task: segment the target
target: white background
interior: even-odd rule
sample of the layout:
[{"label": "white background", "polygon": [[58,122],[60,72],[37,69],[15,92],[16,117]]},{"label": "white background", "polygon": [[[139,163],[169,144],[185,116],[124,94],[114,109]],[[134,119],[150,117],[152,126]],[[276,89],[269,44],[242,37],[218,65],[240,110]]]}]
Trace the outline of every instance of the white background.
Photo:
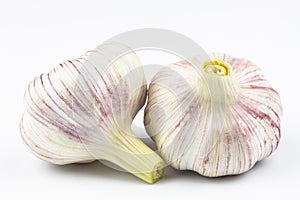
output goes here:
[{"label": "white background", "polygon": [[[299,196],[300,164],[299,102],[300,72],[299,54],[300,50],[300,16],[297,1],[251,1],[247,2],[230,0],[222,1],[209,0],[203,1],[164,1],[160,0],[142,1],[127,0],[123,1],[108,0],[104,1],[46,1],[6,1],[0,0],[0,45],[1,67],[0,90],[1,94],[0,115],[0,152],[1,156],[0,171],[0,199],[87,199],[91,198],[102,199],[113,197],[137,199],[177,198],[196,199],[208,199],[223,198],[227,199],[284,198]],[[235,56],[249,59],[257,63],[264,71],[272,85],[281,95],[284,111],[282,123],[282,139],[276,152],[269,158],[259,163],[249,172],[239,176],[212,179],[203,177],[191,172],[181,172],[167,168],[165,178],[154,185],[149,185],[128,174],[113,170],[97,162],[87,165],[54,166],[41,161],[33,156],[22,143],[19,131],[19,122],[24,108],[22,98],[27,85],[35,76],[48,71],[64,60],[75,58],[84,52],[94,48],[110,37],[128,30],[149,27],[169,29],[186,35],[198,43],[208,52],[224,52]]]}]

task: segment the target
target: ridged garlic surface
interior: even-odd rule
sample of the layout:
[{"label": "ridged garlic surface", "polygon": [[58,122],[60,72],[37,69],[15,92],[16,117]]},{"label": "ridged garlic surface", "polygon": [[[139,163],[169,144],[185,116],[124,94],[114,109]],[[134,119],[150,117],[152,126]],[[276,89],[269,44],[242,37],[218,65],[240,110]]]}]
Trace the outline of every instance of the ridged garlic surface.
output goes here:
[{"label": "ridged garlic surface", "polygon": [[147,90],[144,74],[140,61],[134,52],[125,46],[118,44],[104,44],[76,59],[64,62],[49,72],[36,77],[29,85],[25,95],[25,111],[20,124],[21,134],[25,143],[36,156],[51,163],[62,165],[71,163],[86,162],[101,159],[107,160],[116,164],[140,178],[149,183],[154,183],[162,177],[163,172],[162,167],[163,163],[162,159],[140,140],[131,130],[131,124],[133,119],[145,102]]},{"label": "ridged garlic surface", "polygon": [[152,80],[148,93],[149,97],[145,113],[144,122],[148,133],[154,140],[165,162],[177,169],[195,171],[204,176],[213,177],[238,174],[245,172],[253,167],[255,163],[269,156],[277,148],[280,138],[280,120],[282,113],[281,101],[279,96],[266,79],[261,70],[253,62],[243,59],[236,58],[223,54],[212,54],[209,60],[205,62],[198,69],[186,61],[169,65],[158,72]]}]

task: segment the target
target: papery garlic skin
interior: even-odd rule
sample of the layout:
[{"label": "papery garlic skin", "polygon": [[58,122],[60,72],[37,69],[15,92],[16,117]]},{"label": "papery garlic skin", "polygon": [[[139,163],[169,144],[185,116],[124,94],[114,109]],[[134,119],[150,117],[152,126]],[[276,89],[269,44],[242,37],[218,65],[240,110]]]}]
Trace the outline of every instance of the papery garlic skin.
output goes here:
[{"label": "papery garlic skin", "polygon": [[280,118],[282,114],[282,108],[279,95],[271,86],[260,69],[255,64],[248,60],[235,58],[224,54],[211,54],[211,59],[201,66],[200,72],[188,62],[184,61],[165,67],[155,75],[150,85],[148,102],[146,107],[144,121],[148,134],[155,140],[157,147],[165,161],[176,169],[195,171],[204,176],[213,177],[237,174],[245,172],[253,167],[255,163],[269,156],[278,146],[280,138]]},{"label": "papery garlic skin", "polygon": [[60,165],[81,162],[87,162],[100,159],[111,161],[149,183],[154,183],[162,177],[163,171],[163,163],[162,159],[133,134],[131,124],[133,119],[139,110],[145,103],[147,88],[141,63],[135,53],[127,47],[119,44],[104,44],[74,60],[64,62],[48,73],[35,78],[28,87],[25,94],[25,111],[20,126],[22,137],[25,143],[36,156],[46,161]]}]

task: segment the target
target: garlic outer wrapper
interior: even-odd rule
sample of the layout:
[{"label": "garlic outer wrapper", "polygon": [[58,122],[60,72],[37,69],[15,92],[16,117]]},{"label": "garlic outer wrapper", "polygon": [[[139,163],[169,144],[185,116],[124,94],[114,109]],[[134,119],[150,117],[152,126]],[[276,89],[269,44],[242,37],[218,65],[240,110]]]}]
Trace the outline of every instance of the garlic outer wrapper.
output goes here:
[{"label": "garlic outer wrapper", "polygon": [[148,183],[153,183],[159,180],[163,174],[163,160],[139,139],[131,130],[131,124],[133,119],[145,102],[147,90],[144,74],[139,60],[135,53],[127,47],[119,44],[104,44],[74,60],[63,62],[47,74],[43,74],[33,80],[28,87],[25,94],[25,110],[20,124],[21,134],[25,143],[36,156],[50,163],[62,165],[71,163],[86,162],[101,159],[107,160],[116,164]]},{"label": "garlic outer wrapper", "polygon": [[211,59],[203,63],[200,74],[190,63],[183,61],[161,69],[154,77],[149,87],[149,97],[145,113],[144,121],[148,134],[154,139],[161,154],[167,164],[171,164],[175,169],[190,170],[195,171],[202,175],[212,177],[237,174],[245,172],[253,167],[255,163],[267,157],[277,148],[280,138],[280,119],[282,112],[280,97],[265,78],[261,70],[253,63],[249,61],[232,57],[224,54],[212,54]]}]

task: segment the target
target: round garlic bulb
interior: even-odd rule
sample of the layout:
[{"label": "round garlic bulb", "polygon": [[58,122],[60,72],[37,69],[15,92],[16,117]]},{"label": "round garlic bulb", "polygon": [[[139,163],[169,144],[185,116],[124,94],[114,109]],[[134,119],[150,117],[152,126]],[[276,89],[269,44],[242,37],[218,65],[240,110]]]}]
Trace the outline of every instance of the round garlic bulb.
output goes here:
[{"label": "round garlic bulb", "polygon": [[144,74],[139,59],[131,49],[119,44],[104,44],[74,60],[64,62],[48,73],[35,78],[29,85],[25,95],[25,111],[20,125],[22,137],[25,143],[36,156],[48,162],[61,165],[70,163],[85,162],[101,159],[107,160],[116,164],[149,183],[153,183],[160,179],[163,173],[162,168],[163,163],[162,159],[139,139],[131,130],[131,124],[134,117],[145,102],[147,89]]},{"label": "round garlic bulb", "polygon": [[235,58],[224,54],[212,54],[211,59],[203,63],[200,69],[185,61],[169,65],[158,72],[154,77],[150,85],[148,103],[146,108],[144,121],[148,134],[155,140],[157,147],[165,161],[176,169],[197,171],[201,175],[213,177],[243,173],[253,167],[256,162],[267,157],[277,148],[280,138],[280,118],[282,114],[281,102],[278,94],[270,85],[259,68],[253,63],[247,60]]}]

